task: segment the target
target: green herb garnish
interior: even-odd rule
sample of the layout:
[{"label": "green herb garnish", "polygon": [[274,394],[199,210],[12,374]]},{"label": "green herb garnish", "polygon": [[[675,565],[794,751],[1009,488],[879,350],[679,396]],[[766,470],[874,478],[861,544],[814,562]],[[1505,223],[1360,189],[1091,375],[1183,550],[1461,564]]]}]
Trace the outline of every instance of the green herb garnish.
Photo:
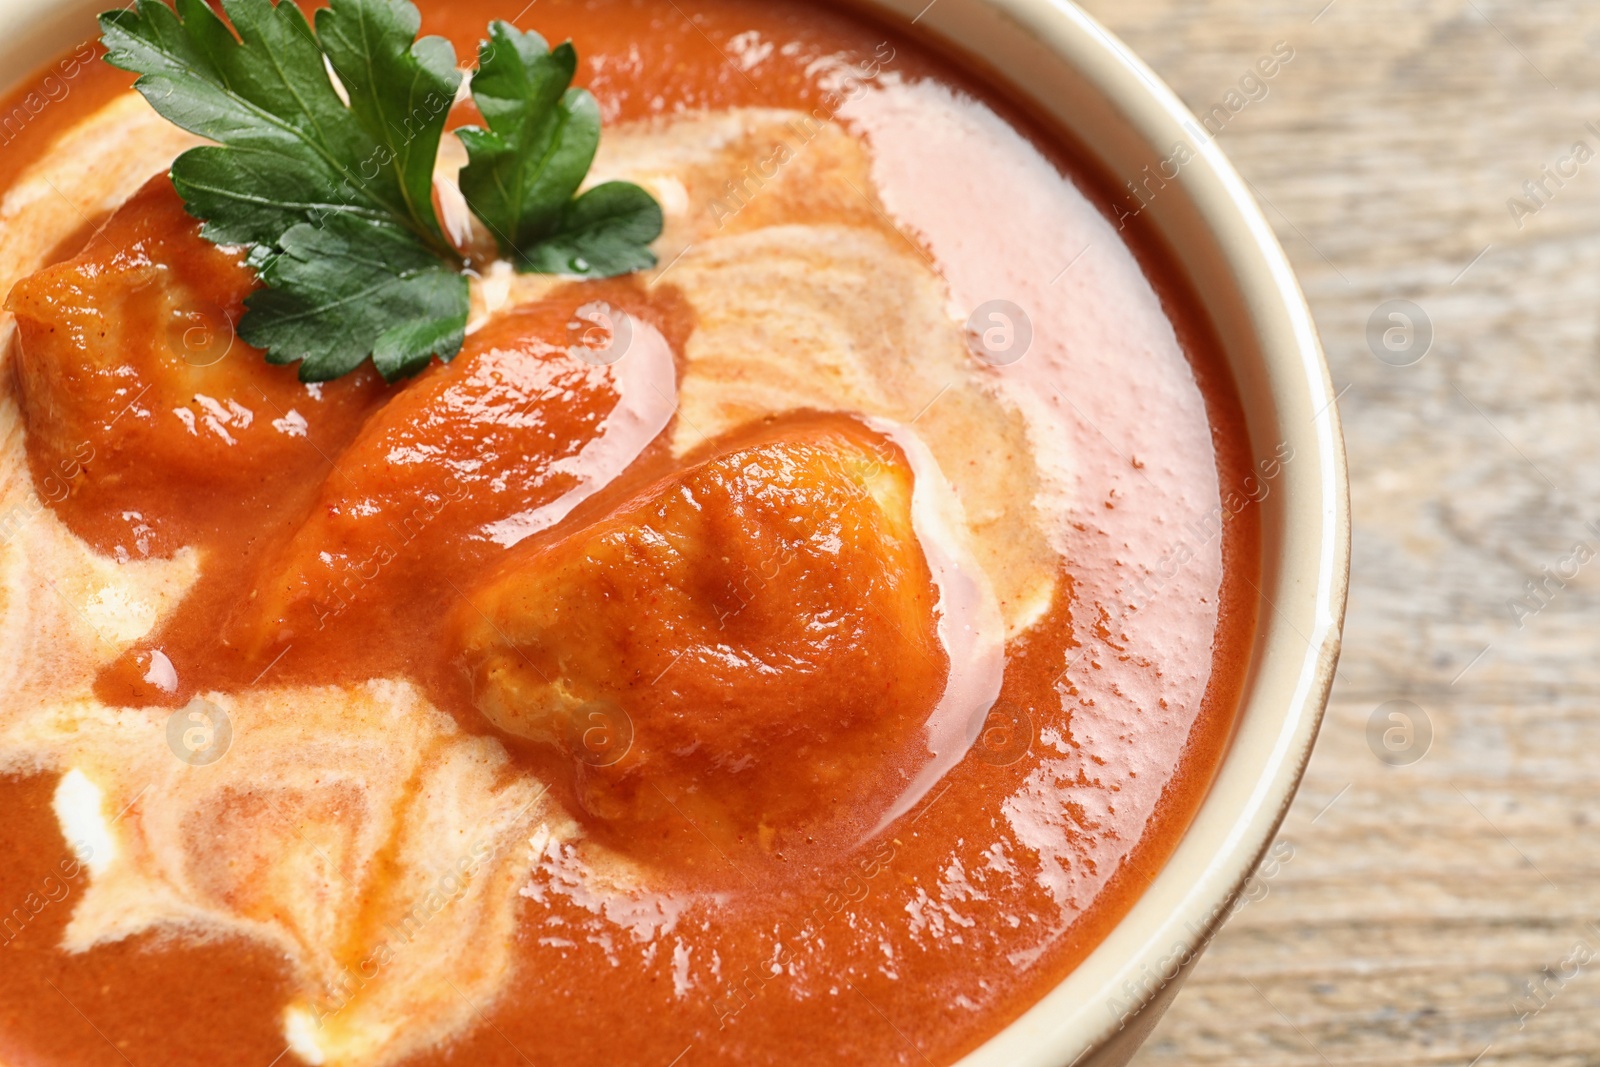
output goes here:
[{"label": "green herb garnish", "polygon": [[[329,380],[350,372],[369,357],[388,380],[417,372],[435,356],[449,361],[462,345],[468,310],[468,285],[460,256],[443,234],[432,200],[432,178],[439,142],[461,80],[452,46],[440,37],[417,38],[421,14],[408,0],[335,0],[315,14],[315,30],[292,2],[222,0],[230,27],[201,0],[138,0],[132,7],[100,15],[107,62],[140,75],[136,87],[164,118],[215,143],[184,152],[171,168],[174,185],[210,241],[246,246],[266,288],[251,295],[238,334],[276,363],[299,362],[303,381]],[[502,254],[524,271],[604,277],[650,267],[657,261],[648,246],[662,231],[660,206],[639,186],[611,181],[575,195],[593,161],[599,138],[599,107],[589,92],[569,88],[577,66],[570,42],[550,51],[542,38],[497,21],[481,49],[472,92],[489,128],[458,130],[470,157],[460,179],[466,203],[494,234]]]},{"label": "green herb garnish", "polygon": [[503,254],[533,271],[606,276],[647,268],[656,262],[647,245],[662,229],[661,207],[641,188],[628,182],[606,182],[573,199],[598,148],[600,129],[599,105],[587,90],[569,88],[578,60],[570,42],[549,51],[543,38],[497,21],[480,50],[471,92],[490,129],[465,128],[457,132],[470,157],[460,176],[463,196],[496,234]]}]

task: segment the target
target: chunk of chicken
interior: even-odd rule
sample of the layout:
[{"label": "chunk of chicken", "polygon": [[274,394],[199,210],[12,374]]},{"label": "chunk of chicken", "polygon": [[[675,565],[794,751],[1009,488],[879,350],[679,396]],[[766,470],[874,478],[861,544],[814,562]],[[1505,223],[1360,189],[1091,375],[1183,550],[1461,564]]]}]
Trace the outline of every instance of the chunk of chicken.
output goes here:
[{"label": "chunk of chicken", "polygon": [[154,177],[108,219],[79,254],[20,280],[6,300],[19,329],[18,378],[36,480],[54,477],[74,483],[69,525],[101,548],[132,543],[124,529],[102,524],[136,512],[147,529],[137,547],[152,554],[202,540],[227,510],[249,509],[266,485],[314,477],[383,396],[382,382],[368,370],[326,385],[303,385],[291,367],[271,365],[233,333],[247,295],[258,285],[240,250],[220,247],[200,237],[200,222],[187,214],[167,175]]},{"label": "chunk of chicken", "polygon": [[611,516],[552,543],[525,545],[458,610],[456,632],[477,708],[502,731],[555,748],[576,770],[580,804],[602,820],[639,823],[683,816],[722,847],[743,839],[771,848],[790,831],[818,827],[843,811],[869,822],[905,780],[899,772],[920,752],[921,729],[941,693],[949,666],[937,632],[937,590],[912,524],[912,474],[899,447],[848,417],[807,415],[780,422],[648,489]]},{"label": "chunk of chicken", "polygon": [[263,568],[242,621],[242,645],[262,649],[306,635],[324,637],[332,626],[366,628],[377,615],[390,626],[398,612],[457,599],[451,585],[477,574],[486,558],[531,532],[557,522],[584,497],[616,477],[666,426],[675,404],[674,355],[644,292],[629,282],[571,285],[547,298],[500,315],[470,336],[454,362],[430,366],[372,418],[335,464],[305,522]]}]

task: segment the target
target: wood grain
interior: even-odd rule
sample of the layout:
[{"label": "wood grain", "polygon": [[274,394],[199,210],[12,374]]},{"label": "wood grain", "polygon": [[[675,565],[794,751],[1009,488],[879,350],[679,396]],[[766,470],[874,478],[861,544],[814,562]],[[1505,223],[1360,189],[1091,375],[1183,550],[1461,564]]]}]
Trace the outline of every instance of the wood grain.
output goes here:
[{"label": "wood grain", "polygon": [[[1138,51],[1198,113],[1211,109],[1280,40],[1295,56],[1223,129],[1219,141],[1256,192],[1300,274],[1326,343],[1350,452],[1355,533],[1353,580],[1344,654],[1328,722],[1283,835],[1294,854],[1218,937],[1136,1064],[1333,1065],[1600,1064],[1600,737],[1600,524],[1600,374],[1600,133],[1600,8],[1593,0],[1276,0],[1088,0],[1085,6]],[[1396,368],[1374,357],[1365,335],[1375,307],[1397,297],[1423,307],[1436,333],[1430,352],[1416,365]],[[1408,767],[1380,762],[1366,739],[1373,710],[1394,698],[1420,705],[1435,733],[1428,755]],[[1522,188],[1573,155],[1576,141],[1595,153],[1538,201]],[[1557,577],[1540,597],[1513,608],[1549,566]],[[1510,197],[1540,209],[1514,218]]]}]

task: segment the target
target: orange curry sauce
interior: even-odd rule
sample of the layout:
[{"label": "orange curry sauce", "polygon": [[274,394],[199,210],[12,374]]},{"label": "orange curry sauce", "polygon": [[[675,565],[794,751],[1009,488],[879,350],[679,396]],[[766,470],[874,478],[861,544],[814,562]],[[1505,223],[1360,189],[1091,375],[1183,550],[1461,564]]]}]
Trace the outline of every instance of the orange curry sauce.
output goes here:
[{"label": "orange curry sauce", "polygon": [[[1083,486],[1062,582],[1048,616],[1006,647],[1003,729],[992,731],[912,810],[876,836],[751,842],[733,819],[725,849],[657,810],[643,842],[620,840],[568,766],[544,747],[507,736],[514,757],[541,775],[590,832],[660,867],[664,886],[713,887],[720,903],[684,913],[667,945],[607,937],[606,920],[550,892],[525,894],[513,981],[476,1027],[412,1064],[555,1064],[950,1063],[992,1035],[1072,969],[1126,911],[1168,856],[1202,798],[1226,743],[1253,642],[1258,539],[1255,509],[1226,506],[1255,472],[1236,395],[1206,323],[1157,243],[1136,224],[1122,232],[1161,303],[1183,357],[1177,368],[1129,363],[1074,381],[1061,425]],[[385,676],[410,676],[471,732],[497,733],[473,705],[471,672],[456,657],[460,601],[508,552],[473,533],[486,522],[547,504],[569,488],[548,464],[578,449],[616,400],[598,369],[539,356],[562,345],[575,307],[600,296],[650,324],[679,355],[695,321],[670,288],[621,279],[560,289],[546,302],[506,314],[471,336],[458,361],[391,388],[366,370],[308,393],[288,369],[204,335],[187,341],[199,371],[226,359],[225,388],[197,407],[183,367],[163,376],[65,362],[88,336],[24,334],[29,358],[11,352],[5,387],[24,397],[62,390],[83,400],[57,419],[29,421],[29,459],[42,497],[52,477],[77,484],[54,508],[73,531],[109,555],[132,559],[194,545],[206,552],[201,581],[175,615],[100,675],[96,695],[110,704],[171,709],[199,691],[273,684],[338,684]],[[289,983],[283,962],[254,944],[141,936],[72,956],[56,947],[88,874],[72,862],[49,805],[54,775],[0,783],[0,903],[56,900],[0,934],[0,1063],[255,1065],[291,1062],[279,1023]],[[467,0],[423,4],[424,32],[447,35],[465,61],[491,18],[512,18],[556,41],[571,37],[609,124],[685,110],[753,105],[809,109],[825,102],[820,70],[891,60],[900,79],[938,81],[989,104],[1115,219],[1119,212],[1092,167],[1041,125],[900,27],[793,0]],[[60,257],[144,256],[190,286],[169,302],[236,318],[253,279],[235,255],[203,243],[164,179],[155,179],[97,237],[89,227]],[[68,124],[128,86],[129,77],[93,62],[73,71],[70,93],[0,149],[0,192]],[[552,540],[607,517],[641,488],[682,470],[659,440],[620,478],[540,537]],[[124,348],[169,346],[173,306],[152,309],[133,291],[113,294]],[[946,205],[967,255],[989,254],[984,235],[1025,207],[998,196]],[[1126,530],[1208,561],[1130,592],[1129,567],[1155,571]],[[126,410],[178,411],[231,430],[202,447]],[[48,269],[10,297],[15,312],[72,298]],[[492,393],[497,404],[555,394],[530,425],[480,417]],[[352,571],[366,575],[333,603],[297,596],[296,582],[338,583]],[[401,447],[434,448],[442,459],[419,472],[384,459]],[[1216,527],[1163,526],[1163,501],[1179,500]],[[1105,285],[1098,313],[1115,324],[1123,292]],[[687,993],[674,969],[675,950],[697,962]],[[155,683],[154,654],[170,662],[176,685]],[[1132,736],[1164,738],[1150,751],[1125,751]],[[906,691],[938,683],[907,666]],[[891,634],[874,650],[890,661],[903,650]],[[1135,600],[1140,627],[1131,639],[1121,623]],[[271,429],[281,419],[300,419],[301,433]],[[870,774],[870,752],[849,766]]]}]

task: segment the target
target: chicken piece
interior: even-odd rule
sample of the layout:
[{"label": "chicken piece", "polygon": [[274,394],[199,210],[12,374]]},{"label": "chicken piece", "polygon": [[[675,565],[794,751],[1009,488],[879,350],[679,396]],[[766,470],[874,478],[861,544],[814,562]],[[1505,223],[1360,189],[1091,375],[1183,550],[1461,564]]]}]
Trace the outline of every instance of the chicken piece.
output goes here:
[{"label": "chicken piece", "polygon": [[847,812],[868,823],[906,780],[900,771],[921,753],[922,728],[943,690],[949,663],[937,630],[938,593],[912,523],[913,475],[899,447],[846,416],[805,415],[782,420],[649,489],[609,517],[551,543],[523,545],[457,612],[457,639],[478,709],[501,730],[557,750],[576,770],[579,803],[601,821],[639,824],[682,817],[722,849],[751,842],[770,850]]},{"label": "chicken piece", "polygon": [[[108,219],[79,254],[20,280],[6,300],[19,328],[18,378],[36,482],[70,482],[74,493],[45,493],[79,534],[102,548],[134,546],[138,554],[164,554],[182,545],[201,542],[227,512],[247,512],[277,484],[315,478],[327,459],[347,442],[386,390],[370,369],[322,386],[302,384],[293,368],[272,365],[234,334],[246,296],[258,286],[241,250],[220,247],[200,237],[200,222],[187,214],[167,175],[154,177]],[[136,538],[118,521],[135,513],[143,530]]]},{"label": "chicken piece", "polygon": [[674,354],[656,322],[665,320],[641,290],[627,281],[571,285],[545,299],[499,315],[470,336],[453,363],[431,365],[373,417],[336,463],[306,520],[262,569],[242,621],[241,646],[264,651],[298,636],[324,636],[334,625],[356,633],[379,617],[387,628],[411,608],[438,616],[437,604],[457,599],[451,585],[479,572],[485,558],[562,518],[585,497],[618,476],[669,423],[676,397]]}]

